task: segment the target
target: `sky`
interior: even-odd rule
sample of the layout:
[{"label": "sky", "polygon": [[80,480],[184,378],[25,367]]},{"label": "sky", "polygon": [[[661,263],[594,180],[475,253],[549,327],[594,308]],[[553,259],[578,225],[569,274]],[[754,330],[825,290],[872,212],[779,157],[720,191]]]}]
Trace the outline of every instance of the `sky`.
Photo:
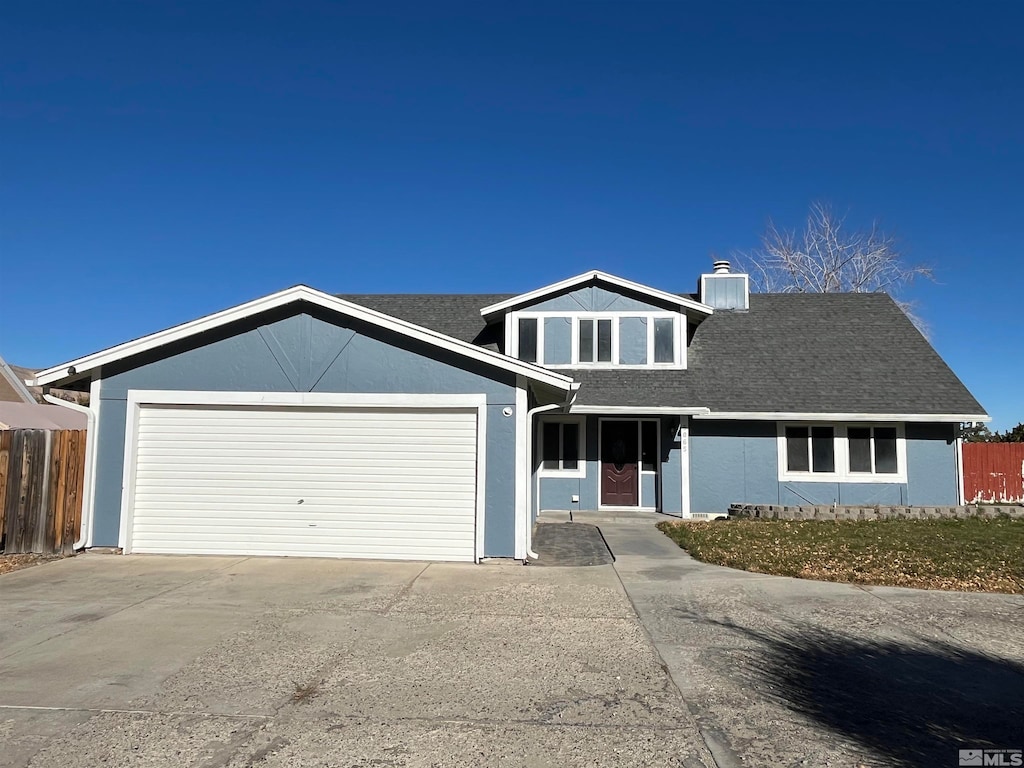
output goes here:
[{"label": "sky", "polygon": [[877,220],[895,237],[909,262],[933,265],[937,279],[906,290],[930,329],[932,343],[1003,430],[1024,420],[1024,356],[1021,352],[1024,221],[1024,3],[946,2],[429,2],[33,2],[5,2],[0,25],[0,355],[15,365],[46,367],[300,283],[330,292],[521,292],[596,268],[665,290],[692,291],[713,257],[754,248],[769,219],[784,228],[799,227],[811,202],[829,201],[856,229]]}]

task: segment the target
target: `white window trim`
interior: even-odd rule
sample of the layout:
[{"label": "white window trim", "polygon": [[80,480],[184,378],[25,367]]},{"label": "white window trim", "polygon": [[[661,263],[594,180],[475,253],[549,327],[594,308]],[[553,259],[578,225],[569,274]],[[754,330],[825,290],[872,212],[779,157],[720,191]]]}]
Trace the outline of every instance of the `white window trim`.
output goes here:
[{"label": "white window trim", "polygon": [[[540,445],[539,456],[538,477],[586,478],[586,419],[581,417],[556,416],[538,419],[538,438]],[[544,453],[544,426],[549,423],[576,423],[578,430],[578,460],[576,469],[558,469],[546,468],[543,461]],[[561,450],[559,460],[561,464]],[[560,439],[562,434],[560,430]]]},{"label": "white window trim", "polygon": [[[685,370],[687,366],[686,340],[688,333],[687,317],[684,313],[662,310],[622,310],[606,311],[563,310],[511,311],[506,315],[505,330],[505,339],[507,354],[518,359],[519,349],[519,319],[535,317],[538,321],[538,359],[536,364],[552,370],[586,368],[637,370]],[[579,357],[579,324],[582,319],[593,320],[612,319],[612,362],[580,362]],[[620,353],[620,335],[619,320],[625,318],[641,318],[647,322],[647,353],[645,362],[638,364],[622,364],[618,362]],[[549,363],[545,362],[544,335],[545,321],[549,318],[562,318],[571,320],[570,363]],[[654,363],[654,320],[669,318],[674,320],[675,363]]]},{"label": "white window trim", "polygon": [[[777,436],[778,454],[778,478],[780,482],[806,482],[907,484],[907,453],[905,433],[905,424],[901,422],[858,422],[851,424],[833,422],[829,423],[818,421],[778,422]],[[848,430],[849,426],[896,428],[897,473],[868,473],[851,471],[848,438]],[[785,431],[787,427],[823,427],[833,427],[833,433],[835,471],[830,473],[814,472],[793,472],[788,470],[786,464],[787,456]]]},{"label": "white window trim", "polygon": [[[603,313],[590,313],[574,317],[572,323],[571,367],[601,368],[626,367],[619,365],[619,324],[616,317]],[[594,324],[593,350],[595,359],[589,363],[579,360],[580,354],[579,336],[581,323],[586,321]],[[599,343],[598,338],[598,323],[602,320],[609,321],[611,332],[611,359],[607,361],[597,361]]]},{"label": "white window trim", "polygon": [[[599,436],[598,434],[597,474],[598,486],[597,491],[598,511],[657,511],[661,508],[658,495],[662,489],[660,479],[662,467],[661,456],[661,423],[659,419],[637,417],[633,418],[617,417],[608,417],[598,419]],[[604,505],[601,500],[602,465],[603,425],[609,421],[625,421],[638,422],[637,466],[638,470],[638,505],[632,506]],[[656,470],[643,470],[642,455],[642,442],[643,438],[642,425],[644,421],[656,422],[657,449]],[[655,497],[652,504],[645,504],[643,481],[643,475],[652,475],[658,478],[655,483]]]}]

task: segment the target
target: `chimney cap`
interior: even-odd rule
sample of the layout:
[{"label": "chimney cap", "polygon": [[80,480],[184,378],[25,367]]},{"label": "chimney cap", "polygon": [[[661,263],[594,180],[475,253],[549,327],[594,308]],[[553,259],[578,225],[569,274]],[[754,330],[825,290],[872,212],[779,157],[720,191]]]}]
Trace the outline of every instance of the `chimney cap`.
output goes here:
[{"label": "chimney cap", "polygon": [[721,274],[730,273],[731,269],[730,261],[726,260],[715,260],[713,263],[713,272],[716,274]]}]

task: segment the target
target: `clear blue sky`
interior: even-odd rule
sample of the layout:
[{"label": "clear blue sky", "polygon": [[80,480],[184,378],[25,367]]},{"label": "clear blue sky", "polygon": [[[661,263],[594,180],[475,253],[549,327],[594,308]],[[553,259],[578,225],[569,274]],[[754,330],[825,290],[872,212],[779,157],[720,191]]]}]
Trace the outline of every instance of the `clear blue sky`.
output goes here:
[{"label": "clear blue sky", "polygon": [[796,226],[812,200],[829,200],[861,224],[877,217],[898,236],[910,259],[934,264],[939,281],[912,290],[938,349],[1004,429],[1024,419],[1021,295],[1024,235],[1024,4],[943,2],[582,3],[58,2],[7,2],[0,17],[0,290],[0,354],[15,364],[44,367],[301,282],[331,292],[521,291],[596,267],[666,289],[691,289],[710,256],[754,246],[767,218]]}]

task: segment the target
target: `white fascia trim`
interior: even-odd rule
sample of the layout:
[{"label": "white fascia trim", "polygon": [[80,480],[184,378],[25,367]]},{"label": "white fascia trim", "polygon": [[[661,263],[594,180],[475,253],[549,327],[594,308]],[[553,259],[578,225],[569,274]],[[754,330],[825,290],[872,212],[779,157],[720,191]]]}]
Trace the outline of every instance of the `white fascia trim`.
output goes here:
[{"label": "white fascia trim", "polygon": [[296,302],[303,301],[371,324],[526,377],[563,390],[568,390],[572,382],[571,378],[490,350],[468,343],[305,286],[300,285],[131,341],[101,351],[42,371],[36,375],[35,385],[45,386],[73,375],[77,376],[98,367],[244,319],[260,313]]},{"label": "white fascia trim", "polygon": [[707,315],[713,314],[713,309],[707,305],[679,295],[670,293],[628,280],[597,270],[593,270],[485,307],[479,312],[485,318],[498,314],[524,303],[529,302],[553,293],[557,293],[592,280],[596,280],[628,290],[639,293]]},{"label": "white fascia trim", "polygon": [[129,390],[127,396],[129,407],[133,404],[207,405],[222,406],[243,405],[247,406],[306,407],[342,408],[347,407],[372,407],[477,408],[486,406],[486,394],[406,394],[303,392],[259,392],[148,390]]},{"label": "white fascia trim", "polygon": [[709,413],[707,408],[694,407],[688,408],[653,406],[611,406],[589,405],[573,405],[569,411],[574,414],[594,414],[609,415],[618,414],[639,415],[705,415]]},{"label": "white fascia trim", "polygon": [[702,412],[693,414],[695,418],[702,419],[773,421],[779,420],[786,421],[862,422],[914,422],[937,423],[980,421],[991,421],[991,417],[986,414],[979,415],[963,414],[919,414],[897,413],[893,414],[877,413],[761,412],[713,412],[705,408]]}]

